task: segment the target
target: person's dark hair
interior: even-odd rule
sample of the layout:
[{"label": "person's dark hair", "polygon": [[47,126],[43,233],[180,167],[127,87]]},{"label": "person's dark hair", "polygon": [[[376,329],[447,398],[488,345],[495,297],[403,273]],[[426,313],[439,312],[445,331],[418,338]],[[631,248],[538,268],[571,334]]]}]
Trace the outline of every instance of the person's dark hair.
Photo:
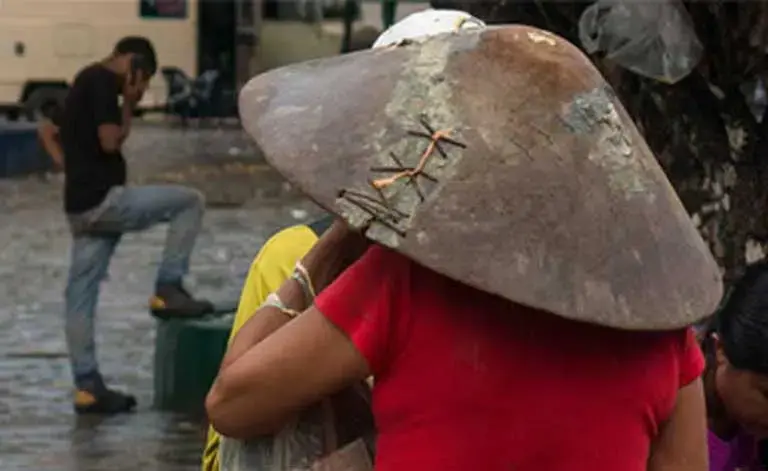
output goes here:
[{"label": "person's dark hair", "polygon": [[153,76],[157,70],[157,59],[155,50],[150,40],[144,37],[136,36],[129,36],[123,38],[115,45],[113,55],[119,55],[132,53],[140,57],[139,68],[150,76]]},{"label": "person's dark hair", "polygon": [[[720,338],[726,357],[735,368],[768,375],[768,262],[762,261],[747,267],[744,274],[730,289],[707,330],[709,334],[716,332]],[[707,335],[704,346],[710,361],[713,354],[711,335]]]}]

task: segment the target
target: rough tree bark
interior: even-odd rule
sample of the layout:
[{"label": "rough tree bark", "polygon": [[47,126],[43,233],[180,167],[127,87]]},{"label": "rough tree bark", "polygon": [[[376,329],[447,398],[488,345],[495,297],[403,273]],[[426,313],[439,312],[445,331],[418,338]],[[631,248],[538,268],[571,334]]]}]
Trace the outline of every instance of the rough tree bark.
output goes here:
[{"label": "rough tree bark", "polygon": [[[749,106],[744,86],[766,75],[766,40],[768,36],[768,2],[736,2],[714,0],[706,2],[683,2],[692,18],[699,38],[705,49],[703,59],[690,75],[674,85],[666,85],[621,69],[600,56],[591,57],[614,88],[650,145],[724,271],[727,281],[732,281],[742,270],[747,260],[747,247],[751,250],[750,258],[762,256],[762,244],[768,243],[768,120],[755,117]],[[533,0],[432,0],[435,8],[455,8],[467,11],[489,23],[524,23],[552,31],[580,46],[577,27],[579,17],[590,2],[548,2]]]}]

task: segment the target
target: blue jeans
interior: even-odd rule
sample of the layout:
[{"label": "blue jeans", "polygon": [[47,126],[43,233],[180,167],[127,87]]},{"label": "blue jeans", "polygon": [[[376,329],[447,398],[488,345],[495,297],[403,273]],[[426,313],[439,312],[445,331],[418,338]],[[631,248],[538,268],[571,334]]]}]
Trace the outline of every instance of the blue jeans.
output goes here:
[{"label": "blue jeans", "polygon": [[99,373],[95,349],[94,320],[100,285],[106,274],[111,257],[123,233],[143,230],[159,223],[170,223],[156,284],[180,283],[188,271],[190,258],[201,225],[204,208],[204,198],[200,192],[184,186],[159,186],[114,187],[99,206],[82,214],[68,215],[73,237],[71,261],[65,295],[65,329],[71,365],[76,385],[81,388]]}]

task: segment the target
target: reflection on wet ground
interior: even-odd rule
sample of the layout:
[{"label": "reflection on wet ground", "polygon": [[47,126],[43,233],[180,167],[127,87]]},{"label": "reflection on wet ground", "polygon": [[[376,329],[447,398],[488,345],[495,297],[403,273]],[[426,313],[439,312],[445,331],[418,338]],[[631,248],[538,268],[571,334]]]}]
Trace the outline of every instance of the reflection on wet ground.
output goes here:
[{"label": "reflection on wet ground", "polygon": [[[34,176],[25,180],[0,182],[0,471],[98,471],[107,470],[178,471],[197,470],[204,436],[203,419],[158,412],[151,409],[154,322],[144,309],[166,233],[163,227],[124,237],[110,265],[109,277],[102,287],[97,323],[100,366],[111,385],[136,393],[140,409],[134,414],[110,418],[75,418],[70,406],[70,378],[63,337],[62,296],[68,263],[69,235],[59,207],[60,179],[44,181]],[[234,132],[208,136],[215,143],[203,147],[212,157],[196,155],[194,146],[182,152],[156,143],[190,138],[171,133],[166,140],[158,129],[145,132],[155,143],[144,147],[129,163],[136,180],[160,180],[163,174],[176,175],[174,182],[186,182],[184,175],[200,175],[187,170],[192,166],[231,167],[234,153],[240,170],[228,170],[190,182],[215,200],[219,191],[229,194],[229,209],[209,209],[193,262],[189,285],[194,292],[217,300],[232,301],[237,297],[244,276],[260,244],[276,228],[305,217],[312,207],[281,191],[282,182],[266,170],[251,171],[259,162],[251,151],[235,151],[221,139],[242,139]]]},{"label": "reflection on wet ground", "polygon": [[129,470],[149,470],[182,471],[199,469],[200,444],[202,440],[201,428],[198,421],[185,419],[181,417],[156,413],[139,412],[133,415],[102,419],[97,417],[71,418],[54,423],[51,419],[44,425],[14,427],[14,432],[2,434],[0,466],[5,470],[76,471]]}]

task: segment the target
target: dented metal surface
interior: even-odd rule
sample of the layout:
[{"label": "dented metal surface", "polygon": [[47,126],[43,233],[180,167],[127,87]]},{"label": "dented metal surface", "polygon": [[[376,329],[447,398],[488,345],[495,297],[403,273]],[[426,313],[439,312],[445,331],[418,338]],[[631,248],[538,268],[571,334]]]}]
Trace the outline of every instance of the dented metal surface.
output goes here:
[{"label": "dented metal surface", "polygon": [[582,133],[594,136],[595,144],[588,155],[588,159],[604,168],[613,190],[630,198],[635,196],[639,197],[654,198],[656,194],[652,191],[652,181],[648,180],[641,166],[642,160],[634,156],[634,149],[630,130],[625,128],[612,101],[616,99],[611,89],[605,85],[575,96],[562,115],[570,130],[575,133]]},{"label": "dented metal surface", "polygon": [[[272,166],[319,203],[359,228],[373,222],[365,235],[448,277],[513,301],[571,319],[625,329],[668,329],[690,324],[711,313],[720,298],[721,286],[718,268],[642,137],[600,74],[575,46],[552,34],[522,25],[440,36],[423,43],[332,58],[278,69],[253,79],[240,96],[244,127],[259,142]],[[443,130],[463,146],[443,145],[445,156],[436,154],[422,162],[425,150],[432,140],[414,134],[423,116],[434,131]],[[405,169],[413,169],[424,162],[420,191],[411,175],[378,187],[371,183]],[[358,201],[350,204],[350,192],[387,204],[390,216],[374,215]]]},{"label": "dented metal surface", "polygon": [[[460,122],[452,108],[452,90],[445,80],[444,70],[451,52],[472,48],[479,38],[477,34],[461,36],[463,43],[453,43],[438,41],[428,41],[407,59],[404,69],[409,72],[400,76],[383,111],[386,117],[392,122],[416,128],[422,120],[438,130],[450,130],[453,136],[460,134],[460,129],[455,128]],[[354,189],[378,199],[385,198],[393,211],[404,216],[395,228],[378,220],[355,204],[351,204],[347,194],[337,199],[338,212],[354,227],[370,226],[366,235],[373,240],[393,248],[397,247],[402,236],[410,227],[410,218],[425,198],[420,186],[427,185],[427,196],[441,178],[449,177],[452,169],[461,157],[461,152],[444,152],[440,159],[429,159],[424,174],[428,176],[428,181],[420,181],[418,177],[408,182],[398,182],[392,190],[385,189],[372,193],[366,182],[359,182]],[[403,162],[411,162],[423,152],[425,144],[406,131],[398,141],[388,146],[386,140],[392,138],[384,132],[375,135],[372,143],[376,167],[382,168]]]}]

